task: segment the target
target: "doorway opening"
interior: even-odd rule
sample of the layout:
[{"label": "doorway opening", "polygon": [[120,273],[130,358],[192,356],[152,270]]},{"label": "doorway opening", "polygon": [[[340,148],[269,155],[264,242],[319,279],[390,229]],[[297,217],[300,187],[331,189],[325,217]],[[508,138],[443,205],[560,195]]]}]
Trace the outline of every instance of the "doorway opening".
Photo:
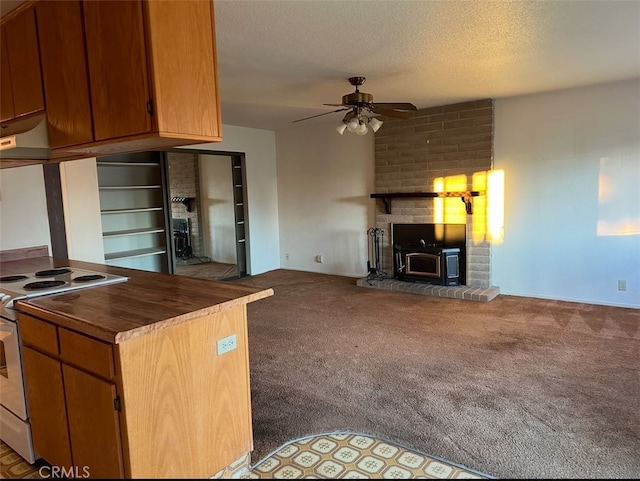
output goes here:
[{"label": "doorway opening", "polygon": [[166,153],[167,159],[173,241],[173,261],[175,274],[217,280],[229,280],[248,276],[247,220],[245,163],[244,154],[234,153],[176,149]]}]

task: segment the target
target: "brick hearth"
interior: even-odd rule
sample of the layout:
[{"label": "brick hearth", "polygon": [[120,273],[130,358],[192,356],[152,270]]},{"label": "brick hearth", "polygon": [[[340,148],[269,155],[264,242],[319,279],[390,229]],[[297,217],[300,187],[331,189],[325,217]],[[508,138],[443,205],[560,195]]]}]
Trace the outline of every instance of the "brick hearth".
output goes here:
[{"label": "brick hearth", "polygon": [[377,279],[367,280],[367,278],[362,278],[357,280],[356,284],[361,287],[410,293],[438,297],[486,302],[490,301],[499,295],[499,288],[495,287],[490,287],[486,288],[465,286],[442,286],[402,281],[395,279],[387,279],[379,280]]}]

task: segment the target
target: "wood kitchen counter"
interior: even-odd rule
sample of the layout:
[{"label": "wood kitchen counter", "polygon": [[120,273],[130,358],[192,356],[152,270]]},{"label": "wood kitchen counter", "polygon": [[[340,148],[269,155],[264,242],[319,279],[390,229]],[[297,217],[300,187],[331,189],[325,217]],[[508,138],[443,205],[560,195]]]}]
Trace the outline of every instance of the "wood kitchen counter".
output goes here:
[{"label": "wood kitchen counter", "polygon": [[0,263],[0,272],[5,275],[33,272],[54,267],[74,267],[128,277],[128,281],[124,282],[34,298],[27,301],[19,301],[17,306],[20,311],[35,315],[42,315],[41,309],[53,315],[59,314],[60,318],[51,319],[60,325],[108,342],[117,344],[155,330],[162,329],[273,295],[273,289],[260,289],[243,285],[178,276],[49,257],[39,257]]}]

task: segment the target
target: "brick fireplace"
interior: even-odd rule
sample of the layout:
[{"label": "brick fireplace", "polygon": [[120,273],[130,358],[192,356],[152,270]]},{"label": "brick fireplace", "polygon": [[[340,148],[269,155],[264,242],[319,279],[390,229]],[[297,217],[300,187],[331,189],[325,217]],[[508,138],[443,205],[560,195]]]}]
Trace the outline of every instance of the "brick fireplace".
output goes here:
[{"label": "brick fireplace", "polygon": [[[375,135],[375,193],[452,192],[451,197],[397,197],[388,202],[376,198],[376,227],[384,231],[382,245],[385,268],[393,278],[393,268],[390,223],[445,223],[466,224],[466,287],[476,293],[491,288],[490,256],[491,246],[487,231],[487,174],[492,169],[494,108],[492,98],[418,110],[413,118],[406,120],[386,118],[383,126]],[[455,192],[477,192],[468,206]],[[412,288],[415,293],[420,286]]]},{"label": "brick fireplace", "polygon": [[188,221],[190,233],[190,240],[193,254],[197,256],[201,256],[203,251],[203,241],[199,218],[198,206],[200,198],[199,179],[198,158],[197,154],[186,152],[170,152],[167,154],[168,164],[168,174],[170,195],[172,199],[177,198],[191,198],[195,199],[191,209],[181,202],[175,201],[171,201],[171,217],[174,219],[183,219]]}]

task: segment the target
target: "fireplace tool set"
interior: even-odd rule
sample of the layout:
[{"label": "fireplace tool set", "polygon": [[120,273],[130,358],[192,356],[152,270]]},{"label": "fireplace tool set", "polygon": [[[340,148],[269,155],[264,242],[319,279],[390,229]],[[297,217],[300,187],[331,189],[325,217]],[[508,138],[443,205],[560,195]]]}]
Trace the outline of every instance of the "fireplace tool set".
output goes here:
[{"label": "fireplace tool set", "polygon": [[384,270],[384,263],[382,255],[382,239],[384,235],[383,229],[379,228],[370,228],[367,230],[368,238],[368,249],[369,257],[367,263],[368,272],[367,281],[375,279],[381,280],[387,278],[387,274]]}]

